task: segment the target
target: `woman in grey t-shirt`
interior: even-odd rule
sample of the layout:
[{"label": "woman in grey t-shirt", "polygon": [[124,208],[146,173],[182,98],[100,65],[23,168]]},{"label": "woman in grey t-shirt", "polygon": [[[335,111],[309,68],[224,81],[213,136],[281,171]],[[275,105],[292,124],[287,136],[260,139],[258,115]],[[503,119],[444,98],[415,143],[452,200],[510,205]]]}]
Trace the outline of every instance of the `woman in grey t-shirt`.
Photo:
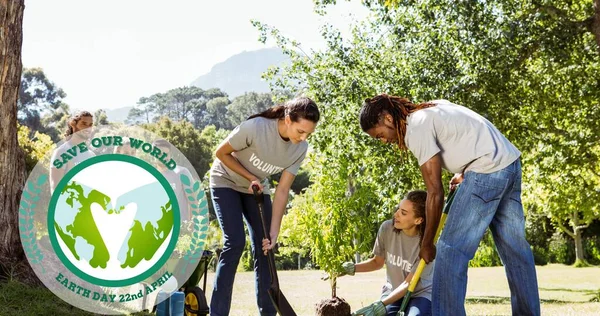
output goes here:
[{"label": "woman in grey t-shirt", "polygon": [[[211,302],[210,311],[212,316],[224,316],[229,314],[235,273],[246,242],[243,220],[246,220],[251,239],[256,275],[257,302],[261,315],[277,315],[267,291],[271,282],[267,258],[263,253],[272,248],[276,244],[291,185],[307,151],[308,145],[306,140],[314,131],[320,115],[316,104],[308,98],[297,98],[252,116],[235,128],[216,150],[216,158],[210,171],[210,187],[216,213],[223,232],[224,248],[219,259]],[[282,174],[276,189],[272,205],[269,194],[265,193],[264,213],[270,240],[263,239],[261,222],[251,186],[256,185],[268,193],[268,185],[262,183],[267,177],[281,172]]]}]

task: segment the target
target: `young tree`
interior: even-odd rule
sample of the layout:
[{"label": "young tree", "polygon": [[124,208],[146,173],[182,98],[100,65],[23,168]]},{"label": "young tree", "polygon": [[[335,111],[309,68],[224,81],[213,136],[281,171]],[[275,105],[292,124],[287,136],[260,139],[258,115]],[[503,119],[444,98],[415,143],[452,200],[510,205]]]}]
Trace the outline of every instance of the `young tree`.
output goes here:
[{"label": "young tree", "polygon": [[[391,211],[407,191],[424,187],[414,159],[407,156],[400,160],[395,149],[377,144],[361,131],[358,122],[358,112],[365,97],[394,87],[395,91],[403,90],[403,85],[395,86],[389,82],[401,82],[407,74],[396,66],[398,52],[384,49],[391,44],[371,34],[380,32],[371,29],[355,30],[354,46],[345,44],[337,31],[326,27],[323,32],[328,42],[327,50],[309,55],[304,54],[297,43],[282,36],[277,30],[256,22],[265,39],[272,35],[290,57],[291,63],[283,69],[275,70],[269,74],[274,86],[294,93],[308,95],[316,101],[322,114],[317,130],[309,140],[313,153],[307,159],[313,183],[305,192],[294,199],[292,211],[299,219],[301,232],[313,260],[330,275],[332,281],[332,296],[335,296],[335,278],[341,270],[341,263],[355,257],[357,253],[369,253],[380,223],[391,217]],[[378,27],[375,21],[371,27]]]}]

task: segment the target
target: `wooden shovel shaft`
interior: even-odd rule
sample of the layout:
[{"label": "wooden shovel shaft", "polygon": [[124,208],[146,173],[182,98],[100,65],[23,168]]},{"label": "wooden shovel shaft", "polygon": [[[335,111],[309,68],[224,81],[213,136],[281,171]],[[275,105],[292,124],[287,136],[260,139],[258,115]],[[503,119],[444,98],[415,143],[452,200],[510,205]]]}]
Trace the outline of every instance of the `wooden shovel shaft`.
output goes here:
[{"label": "wooden shovel shaft", "polygon": [[[268,239],[270,242],[270,237],[267,230],[263,207],[264,205],[264,195],[258,192],[259,187],[255,185],[252,187],[254,194],[254,196],[258,206],[260,219],[261,219],[261,223],[263,231],[263,238]],[[272,249],[267,252],[269,268],[272,279],[272,286],[274,285],[279,290],[279,284],[277,275],[275,269],[274,261],[274,257]]]},{"label": "wooden shovel shaft", "polygon": [[[268,291],[271,299],[279,315],[284,316],[296,316],[295,312],[281,291],[279,285],[279,283],[275,265],[273,250],[271,249],[267,252],[269,268],[272,279],[270,288]],[[259,187],[255,185],[252,187],[255,199],[257,203],[261,220],[264,238],[269,239],[263,208],[264,204],[264,195],[259,192]]]}]

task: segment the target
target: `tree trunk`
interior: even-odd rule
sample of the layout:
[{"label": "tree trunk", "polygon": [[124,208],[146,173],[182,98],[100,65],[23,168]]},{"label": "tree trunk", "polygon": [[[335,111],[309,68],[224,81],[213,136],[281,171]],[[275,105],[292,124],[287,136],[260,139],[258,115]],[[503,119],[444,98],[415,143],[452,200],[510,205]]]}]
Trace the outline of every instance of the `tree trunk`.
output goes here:
[{"label": "tree trunk", "polygon": [[585,262],[585,257],[582,238],[581,229],[576,228],[575,231],[575,239],[574,237],[575,244],[576,262]]},{"label": "tree trunk", "polygon": [[330,284],[332,292],[331,297],[333,298],[337,296],[337,291],[336,293],[337,287],[337,276],[334,276],[330,275]]},{"label": "tree trunk", "polygon": [[583,228],[580,226],[579,215],[579,211],[573,211],[573,238],[575,243],[576,261],[576,265],[579,265],[585,263],[585,257],[583,248],[582,237],[582,232]]},{"label": "tree trunk", "polygon": [[570,227],[568,228],[562,224],[560,220],[556,221],[555,222],[560,230],[565,233],[574,240],[575,246],[576,256],[575,267],[581,267],[588,266],[585,256],[583,245],[582,235],[582,231],[589,226],[589,223],[580,224],[579,212],[575,209],[570,216]]},{"label": "tree trunk", "polygon": [[600,50],[600,0],[594,0],[594,14],[591,26],[591,31],[594,35],[597,44],[599,52]]},{"label": "tree trunk", "polygon": [[0,0],[0,63],[2,73],[0,77],[0,211],[0,278],[15,276],[27,281],[34,275],[26,260],[19,236],[18,221],[18,206],[26,176],[24,155],[18,144],[17,133],[17,101],[22,69],[21,57],[23,12],[24,8],[24,0]]},{"label": "tree trunk", "polygon": [[[355,263],[357,263],[361,262],[361,257],[360,252],[356,251],[354,255],[355,255]],[[354,246],[358,248],[359,241],[358,240],[355,235],[353,239]]]},{"label": "tree trunk", "polygon": [[[352,175],[349,175],[348,179],[346,195],[348,198],[352,198],[356,190],[356,185],[355,187],[353,179],[354,180]],[[355,258],[355,263],[359,263],[361,260],[360,254],[358,251],[354,254]],[[359,242],[359,240],[355,237],[357,236],[353,236],[353,244],[356,248]]]}]

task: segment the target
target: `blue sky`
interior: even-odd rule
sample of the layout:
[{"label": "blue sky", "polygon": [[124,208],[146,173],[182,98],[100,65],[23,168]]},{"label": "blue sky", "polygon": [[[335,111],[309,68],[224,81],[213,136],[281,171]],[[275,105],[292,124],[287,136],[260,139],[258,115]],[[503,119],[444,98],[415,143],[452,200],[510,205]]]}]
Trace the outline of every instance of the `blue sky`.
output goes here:
[{"label": "blue sky", "polygon": [[324,48],[324,43],[318,28],[327,21],[347,34],[350,21],[364,19],[368,12],[357,0],[349,2],[338,0],[339,4],[329,9],[325,18],[314,13],[312,0],[217,1],[197,0],[152,1],[130,0],[83,1],[79,0],[27,0],[25,9],[23,27],[23,48],[22,57],[24,67],[41,67],[52,81],[65,90],[68,96],[65,100],[72,108],[94,110],[100,108],[111,109],[132,105],[141,97],[189,84],[198,77],[210,71],[212,66],[240,52],[273,47],[272,43],[263,44],[258,42],[258,32],[250,23],[251,18],[278,27],[284,34],[301,42],[305,50]]}]

